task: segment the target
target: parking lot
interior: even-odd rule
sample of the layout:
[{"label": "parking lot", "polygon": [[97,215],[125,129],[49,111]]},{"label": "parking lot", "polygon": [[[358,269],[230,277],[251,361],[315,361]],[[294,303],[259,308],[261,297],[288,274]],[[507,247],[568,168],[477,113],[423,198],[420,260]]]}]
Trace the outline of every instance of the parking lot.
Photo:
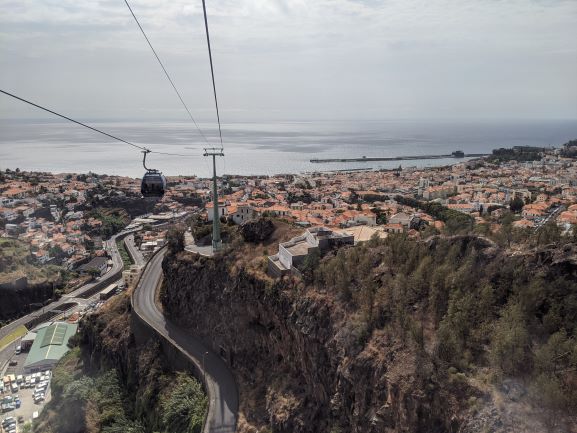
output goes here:
[{"label": "parking lot", "polygon": [[[0,386],[1,415],[0,419],[2,422],[8,418],[13,418],[17,424],[9,423],[3,423],[3,432],[20,432],[24,423],[32,420],[35,414],[38,415],[50,399],[50,384],[51,374],[39,373],[23,375],[23,367],[27,354],[22,352],[21,354],[14,354],[9,365],[2,376],[2,383]],[[16,383],[17,390],[10,389],[10,385]],[[44,392],[40,391],[41,382],[44,382]],[[9,377],[17,380],[11,380],[9,383],[3,380]],[[43,398],[34,398],[35,392],[37,396],[42,393]]]},{"label": "parking lot", "polygon": [[[24,365],[29,354],[28,352],[16,353],[16,348],[21,345],[22,337],[0,350],[0,401],[5,409],[0,408],[0,424],[9,417],[10,422],[5,424],[8,429],[0,428],[0,433],[20,433],[24,424],[33,419],[34,414],[39,415],[51,398],[50,387],[51,373],[47,380],[46,389],[43,396],[44,400],[35,400],[34,395],[38,384],[43,380],[39,377],[37,382],[30,386],[18,384],[18,389],[13,392],[10,388],[12,383],[17,382],[18,375],[25,379],[28,375],[23,375]],[[87,299],[75,299],[77,305],[60,316],[52,319],[60,319],[75,314],[79,317],[99,309],[106,301],[101,296],[99,292]],[[9,385],[2,390],[4,383],[3,379],[8,376],[14,376],[15,380],[8,382]],[[120,287],[110,294],[120,293],[125,287]],[[11,431],[12,423],[12,417],[16,422],[15,429]]]}]

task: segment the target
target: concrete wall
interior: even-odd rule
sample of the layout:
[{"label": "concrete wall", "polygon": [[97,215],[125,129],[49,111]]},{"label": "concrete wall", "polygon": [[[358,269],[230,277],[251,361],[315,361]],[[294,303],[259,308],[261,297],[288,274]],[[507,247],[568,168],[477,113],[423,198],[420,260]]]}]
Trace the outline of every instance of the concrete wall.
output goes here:
[{"label": "concrete wall", "polygon": [[170,342],[160,335],[145,321],[133,310],[131,312],[131,326],[135,339],[138,344],[147,344],[154,340],[158,340],[160,344],[163,356],[164,356],[172,369],[176,371],[186,371],[190,373],[203,384],[204,388],[206,389],[203,375],[200,369],[189,357],[174,346]]},{"label": "concrete wall", "polygon": [[279,249],[278,256],[279,260],[285,268],[290,269],[293,263],[293,258],[291,254],[280,244],[279,245]]}]

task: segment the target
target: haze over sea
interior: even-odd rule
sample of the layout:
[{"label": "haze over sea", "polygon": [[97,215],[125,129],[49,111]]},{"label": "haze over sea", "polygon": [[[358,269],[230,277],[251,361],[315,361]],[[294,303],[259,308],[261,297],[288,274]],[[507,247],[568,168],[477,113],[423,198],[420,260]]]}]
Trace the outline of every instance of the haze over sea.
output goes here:
[{"label": "haze over sea", "polygon": [[[335,158],[384,157],[431,154],[449,154],[457,149],[469,153],[490,153],[492,149],[517,145],[552,146],[558,147],[569,140],[577,138],[577,120],[469,121],[407,120],[331,121],[240,123],[223,124],[223,138],[226,157],[218,159],[217,169],[221,173],[242,175],[292,173],[362,168],[383,168],[442,165],[459,161],[454,159],[379,162],[314,164],[309,161],[313,158]],[[70,123],[48,120],[5,120],[0,120],[0,168],[58,172],[85,172],[142,177],[141,153],[136,149]],[[188,154],[192,157],[150,155],[147,164],[169,175],[195,175],[208,178],[211,169],[208,159],[201,155],[206,144],[191,122],[87,121],[87,123],[124,139],[160,152]],[[200,124],[211,146],[219,146],[216,129],[212,125]]]}]

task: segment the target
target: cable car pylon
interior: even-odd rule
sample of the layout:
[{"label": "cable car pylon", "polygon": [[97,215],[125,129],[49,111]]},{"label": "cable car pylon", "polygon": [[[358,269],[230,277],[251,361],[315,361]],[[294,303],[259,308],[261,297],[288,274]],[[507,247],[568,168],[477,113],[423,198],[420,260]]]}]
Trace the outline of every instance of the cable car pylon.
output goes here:
[{"label": "cable car pylon", "polygon": [[222,248],[222,244],[220,228],[220,219],[218,203],[217,175],[216,172],[216,156],[224,156],[223,148],[205,148],[204,156],[212,156],[213,168],[213,198],[212,196],[213,204],[213,223],[212,246],[213,253],[218,251]]}]

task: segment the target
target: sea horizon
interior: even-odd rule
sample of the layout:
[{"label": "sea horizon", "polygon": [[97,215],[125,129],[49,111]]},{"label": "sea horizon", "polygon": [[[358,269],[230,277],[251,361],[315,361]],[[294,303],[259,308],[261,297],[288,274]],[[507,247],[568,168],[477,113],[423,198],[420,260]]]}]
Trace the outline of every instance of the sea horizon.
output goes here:
[{"label": "sea horizon", "polygon": [[[523,145],[546,147],[558,147],[569,140],[577,138],[577,119],[507,120],[483,119],[397,119],[336,121],[319,119],[315,120],[234,121],[223,124],[222,129],[225,157],[216,159],[218,173],[234,175],[267,175],[353,169],[389,169],[397,167],[421,167],[446,165],[460,161],[453,158],[429,160],[351,162],[342,163],[310,163],[311,159],[409,156],[417,155],[449,154],[458,149],[466,153],[489,153],[496,148]],[[61,173],[94,173],[140,177],[144,171],[140,150],[64,121],[48,119],[1,119],[0,124],[0,168]],[[167,176],[191,176],[208,177],[212,174],[210,161],[202,156],[204,147],[219,147],[218,130],[211,123],[198,123],[207,139],[206,142],[191,122],[182,121],[91,120],[87,123],[126,140],[158,152],[175,153],[183,156],[152,154],[147,158],[147,166],[159,169]]]}]

